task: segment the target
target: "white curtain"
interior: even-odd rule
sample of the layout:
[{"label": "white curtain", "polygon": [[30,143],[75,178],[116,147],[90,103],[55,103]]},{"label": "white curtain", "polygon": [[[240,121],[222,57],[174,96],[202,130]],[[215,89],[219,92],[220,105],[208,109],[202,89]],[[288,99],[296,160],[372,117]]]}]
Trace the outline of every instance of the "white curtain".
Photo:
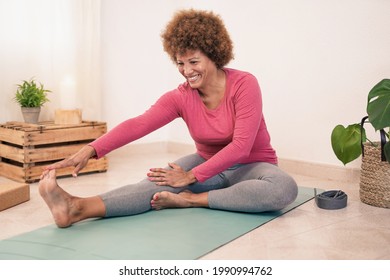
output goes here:
[{"label": "white curtain", "polygon": [[22,117],[19,106],[13,99],[16,89],[16,85],[22,81],[32,78],[41,83],[48,89],[52,91],[49,95],[50,102],[45,104],[42,110],[40,121],[53,120],[55,109],[82,109],[83,119],[94,120],[99,120],[101,112],[100,105],[101,98],[100,93],[100,0],[0,0],[0,102],[2,106],[0,113],[0,123],[13,120],[21,121]]}]

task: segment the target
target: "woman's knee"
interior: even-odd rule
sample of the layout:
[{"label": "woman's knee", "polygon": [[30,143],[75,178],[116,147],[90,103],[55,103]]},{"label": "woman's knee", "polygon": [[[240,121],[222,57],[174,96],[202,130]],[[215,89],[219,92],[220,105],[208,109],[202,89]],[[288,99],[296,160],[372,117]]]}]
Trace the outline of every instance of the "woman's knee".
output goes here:
[{"label": "woman's knee", "polygon": [[256,207],[258,208],[259,212],[264,211],[276,211],[280,210],[284,208],[293,202],[297,199],[298,189],[297,184],[293,178],[287,174],[281,172],[278,176],[274,176],[272,180],[267,181],[267,183],[262,182],[258,181],[256,184],[258,188],[258,191],[255,191],[252,198],[255,202]]},{"label": "woman's knee", "polygon": [[296,200],[298,193],[298,187],[296,181],[290,176],[286,174],[285,175],[284,177],[279,179],[277,185],[275,185],[275,188],[277,195],[275,198],[276,203],[275,204],[275,210],[279,210],[284,208]]},{"label": "woman's knee", "polygon": [[185,170],[188,171],[204,162],[205,162],[205,160],[197,154],[190,154],[176,160],[175,163],[177,164]]}]

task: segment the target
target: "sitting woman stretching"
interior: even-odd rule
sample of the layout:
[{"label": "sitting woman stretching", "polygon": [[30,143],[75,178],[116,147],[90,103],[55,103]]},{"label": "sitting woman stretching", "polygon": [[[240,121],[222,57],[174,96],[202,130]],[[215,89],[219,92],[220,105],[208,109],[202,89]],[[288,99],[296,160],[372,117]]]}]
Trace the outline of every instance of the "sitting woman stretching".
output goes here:
[{"label": "sitting woman stretching", "polygon": [[[133,215],[154,209],[189,207],[205,207],[230,211],[253,212],[273,211],[282,209],[294,201],[297,195],[297,186],[294,179],[277,167],[277,156],[271,145],[262,109],[262,97],[257,79],[249,73],[225,67],[233,57],[233,45],[228,33],[220,17],[212,12],[189,9],[177,12],[167,25],[162,35],[164,49],[176,65],[185,82],[174,89],[164,94],[143,114],[123,122],[70,157],[47,167],[42,174],[39,189],[41,195],[49,207],[56,223],[60,227],[68,227],[74,223],[88,218]],[[185,156],[163,168],[150,168],[145,179],[137,183],[121,187],[100,195],[84,198],[72,196],[57,185],[55,169],[74,166],[74,177],[85,166],[91,157],[100,158],[111,151],[142,137],[178,118],[183,118],[196,145],[196,153]]]}]

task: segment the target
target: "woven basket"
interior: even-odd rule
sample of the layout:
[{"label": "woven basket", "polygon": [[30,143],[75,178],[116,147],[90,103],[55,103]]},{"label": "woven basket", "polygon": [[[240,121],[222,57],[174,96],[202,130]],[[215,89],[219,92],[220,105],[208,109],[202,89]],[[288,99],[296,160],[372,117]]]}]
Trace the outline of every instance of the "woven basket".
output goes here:
[{"label": "woven basket", "polygon": [[364,154],[362,158],[361,172],[360,181],[360,198],[362,202],[371,205],[384,208],[390,208],[390,164],[386,161],[382,161],[381,156],[381,143],[377,142],[375,146],[368,142],[363,144]]}]

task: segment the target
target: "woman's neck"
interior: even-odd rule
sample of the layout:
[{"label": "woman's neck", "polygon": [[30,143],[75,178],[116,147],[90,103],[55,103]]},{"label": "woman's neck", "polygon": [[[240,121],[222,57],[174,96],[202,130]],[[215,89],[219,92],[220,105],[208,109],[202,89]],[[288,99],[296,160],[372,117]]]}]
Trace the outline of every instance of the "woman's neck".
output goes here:
[{"label": "woman's neck", "polygon": [[207,97],[223,94],[225,90],[226,80],[225,76],[225,72],[221,69],[217,69],[214,76],[208,82],[204,87],[198,89],[200,94],[201,95]]},{"label": "woman's neck", "polygon": [[207,108],[211,109],[215,109],[219,105],[225,94],[226,84],[226,77],[225,72],[221,69],[217,69],[215,76],[203,89],[199,88],[198,90],[204,104],[205,104]]}]

